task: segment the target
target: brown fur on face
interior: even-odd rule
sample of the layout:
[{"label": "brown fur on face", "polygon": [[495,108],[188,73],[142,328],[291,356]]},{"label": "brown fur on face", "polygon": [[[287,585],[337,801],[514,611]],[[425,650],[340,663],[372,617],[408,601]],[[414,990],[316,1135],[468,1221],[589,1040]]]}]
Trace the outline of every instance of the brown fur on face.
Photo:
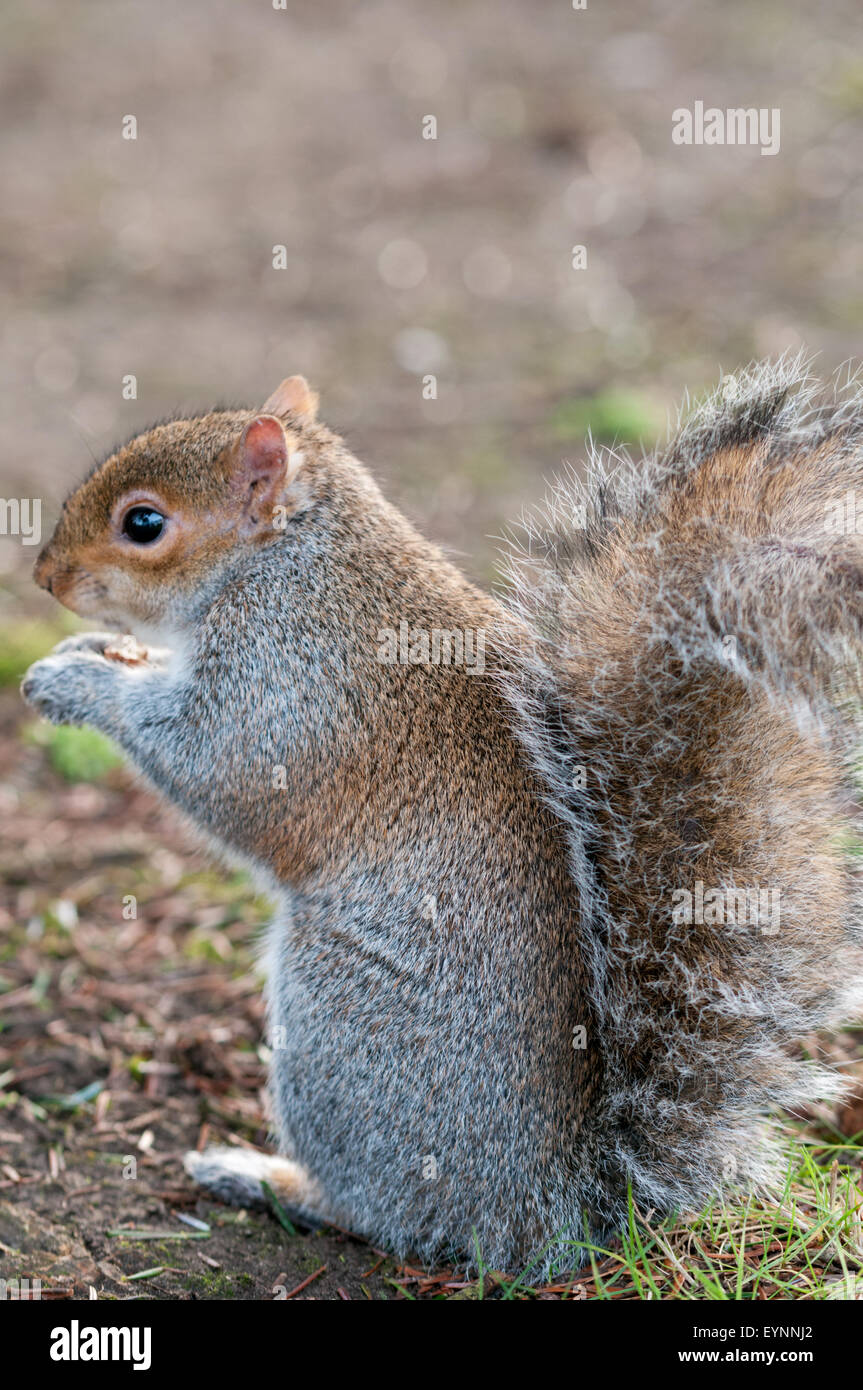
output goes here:
[{"label": "brown fur on face", "polygon": [[[229,545],[231,515],[228,483],[231,448],[249,412],[218,412],[193,421],[180,420],[156,426],[111,454],[66,500],[53,536],[36,561],[35,580],[72,610],[93,618],[157,618],[175,589],[193,589],[197,576]],[[123,516],[133,504],[149,503],[169,518],[165,536],[151,546],[137,546],[121,532]]]},{"label": "brown fur on face", "polygon": [[[258,416],[251,410],[216,411],[196,419],[163,423],[137,436],[107,458],[67,498],[52,539],[39,555],[34,572],[36,581],[70,609],[86,617],[117,623],[177,621],[188,612],[191,598],[244,546],[266,544],[276,539],[272,513],[277,503],[288,515],[308,496],[305,482],[291,494],[290,468],[263,507],[258,480],[248,480],[241,465],[244,433]],[[267,403],[286,411],[284,434],[288,456],[314,462],[326,431],[314,425],[314,397],[300,402],[283,388]],[[137,544],[123,532],[123,520],[131,507],[149,505],[166,517],[163,535],[149,544]]]}]

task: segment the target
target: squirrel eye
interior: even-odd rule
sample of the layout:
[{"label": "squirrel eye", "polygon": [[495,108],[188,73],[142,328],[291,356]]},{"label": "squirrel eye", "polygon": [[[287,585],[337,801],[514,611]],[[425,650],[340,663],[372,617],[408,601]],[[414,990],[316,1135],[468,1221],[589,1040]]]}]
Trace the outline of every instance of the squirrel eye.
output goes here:
[{"label": "squirrel eye", "polygon": [[149,506],[143,505],[132,507],[126,515],[124,519],[122,528],[125,535],[134,542],[141,544],[147,544],[157,539],[162,532],[165,520],[164,516],[157,510]]}]

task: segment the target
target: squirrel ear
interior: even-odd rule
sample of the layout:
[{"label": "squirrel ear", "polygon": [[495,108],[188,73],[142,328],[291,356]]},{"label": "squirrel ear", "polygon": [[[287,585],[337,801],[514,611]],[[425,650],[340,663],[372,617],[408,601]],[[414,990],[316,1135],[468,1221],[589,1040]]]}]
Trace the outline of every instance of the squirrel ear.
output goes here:
[{"label": "squirrel ear", "polygon": [[258,415],[246,426],[237,444],[234,478],[242,497],[246,529],[253,531],[272,526],[273,509],[281,500],[286,485],[291,479],[302,461],[302,454],[295,450],[289,457],[289,446],[282,423],[272,415]]},{"label": "squirrel ear", "polygon": [[263,406],[263,411],[281,418],[288,416],[310,423],[315,420],[318,406],[318,396],[311,389],[305,378],[299,374],[284,379]]}]

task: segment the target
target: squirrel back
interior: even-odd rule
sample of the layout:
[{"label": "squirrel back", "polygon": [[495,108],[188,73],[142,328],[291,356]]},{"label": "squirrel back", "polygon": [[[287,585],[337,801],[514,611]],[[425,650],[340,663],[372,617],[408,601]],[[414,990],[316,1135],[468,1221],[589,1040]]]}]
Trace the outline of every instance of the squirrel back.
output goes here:
[{"label": "squirrel back", "polygon": [[[861,619],[860,537],[825,526],[826,508],[858,483],[863,465],[863,407],[855,394],[819,405],[794,363],[755,370],[715,397],[652,459],[561,484],[512,550],[509,592],[500,600],[479,592],[384,499],[367,472],[315,418],[315,401],[302,378],[288,378],[261,411],[222,412],[156,427],[111,456],[70,498],[36,574],[61,600],[90,617],[166,631],[185,655],[122,669],[94,642],[40,662],[25,679],[25,696],[52,719],[96,723],[229,855],[257,871],[280,905],[268,946],[273,1101],[280,1148],[309,1177],[294,1205],[424,1256],[475,1252],[491,1267],[577,1263],[584,1232],[603,1237],[625,1217],[628,1187],[639,1205],[667,1210],[698,1205],[722,1182],[765,1183],[777,1167],[777,1141],[766,1116],[838,1092],[836,1076],[794,1052],[795,1039],[850,1017],[863,1005],[863,946],[854,886],[842,860],[842,837],[852,830],[850,752],[856,731]],[[250,1176],[206,1156],[190,1166],[220,1195],[249,1200]]]}]

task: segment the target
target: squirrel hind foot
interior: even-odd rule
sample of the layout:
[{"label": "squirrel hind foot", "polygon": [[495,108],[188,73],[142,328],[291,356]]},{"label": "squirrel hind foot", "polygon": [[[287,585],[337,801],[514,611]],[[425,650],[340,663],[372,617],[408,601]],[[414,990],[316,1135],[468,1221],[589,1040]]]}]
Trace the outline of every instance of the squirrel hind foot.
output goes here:
[{"label": "squirrel hind foot", "polygon": [[321,1224],[323,1218],[315,1216],[321,1198],[317,1185],[300,1165],[283,1157],[227,1147],[209,1147],[202,1152],[190,1151],[185,1154],[183,1162],[186,1173],[213,1197],[227,1205],[266,1210],[272,1206],[263,1184],[270,1189],[280,1203],[289,1209],[289,1215],[306,1224]]}]

